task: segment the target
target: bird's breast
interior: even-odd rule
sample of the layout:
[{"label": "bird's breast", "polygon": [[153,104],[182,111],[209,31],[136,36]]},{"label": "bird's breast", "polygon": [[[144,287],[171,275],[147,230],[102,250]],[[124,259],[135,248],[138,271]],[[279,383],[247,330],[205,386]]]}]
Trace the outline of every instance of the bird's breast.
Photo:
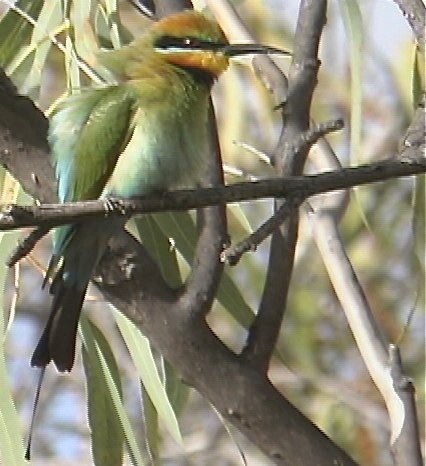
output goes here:
[{"label": "bird's breast", "polygon": [[140,101],[135,113],[129,138],[106,185],[103,196],[129,197],[145,195],[151,192],[194,186],[200,178],[208,152],[207,136],[208,92],[198,94],[180,96],[173,98],[173,93],[167,100],[167,93],[155,100],[152,95],[149,104]]}]

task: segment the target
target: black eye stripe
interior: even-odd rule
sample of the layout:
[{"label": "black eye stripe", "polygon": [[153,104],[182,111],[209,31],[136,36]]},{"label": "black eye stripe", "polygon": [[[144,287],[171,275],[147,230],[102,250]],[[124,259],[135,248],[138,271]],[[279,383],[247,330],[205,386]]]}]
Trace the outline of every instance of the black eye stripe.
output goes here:
[{"label": "black eye stripe", "polygon": [[167,36],[162,36],[157,39],[154,44],[154,48],[165,50],[181,49],[196,50],[209,50],[214,51],[222,48],[227,44],[222,44],[216,43],[190,36],[182,37],[169,36],[165,35]]}]

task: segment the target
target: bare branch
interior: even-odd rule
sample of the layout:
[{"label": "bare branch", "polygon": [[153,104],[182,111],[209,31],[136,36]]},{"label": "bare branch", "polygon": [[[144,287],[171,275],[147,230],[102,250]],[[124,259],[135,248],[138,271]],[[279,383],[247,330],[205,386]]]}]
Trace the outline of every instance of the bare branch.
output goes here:
[{"label": "bare branch", "polygon": [[241,258],[243,254],[249,251],[255,251],[258,245],[263,241],[288,218],[294,215],[294,211],[299,207],[301,201],[295,197],[291,197],[288,201],[284,202],[278,210],[263,224],[253,233],[250,236],[234,246],[229,247],[221,253],[221,260],[228,263],[229,265],[233,266],[237,264]]},{"label": "bare branch", "polygon": [[[204,283],[194,275],[187,284],[186,292],[171,290],[165,283],[157,267],[140,244],[124,232],[112,241],[110,250],[99,267],[97,284],[116,306],[142,329],[167,359],[172,362],[188,381],[212,402],[224,416],[234,424],[278,464],[293,465],[317,464],[322,465],[337,463],[341,465],[354,465],[353,461],[330,441],[278,393],[263,374],[230,351],[215,337],[202,318],[211,301],[211,293],[207,297],[203,294],[215,289],[221,266],[216,263],[204,267],[203,262],[212,258],[217,262],[223,230],[222,209],[211,209],[200,219],[202,238],[199,244],[195,266]],[[0,160],[23,184],[27,192],[44,201],[55,202],[55,191],[51,167],[48,160],[43,130],[37,136],[43,143],[34,158],[34,147],[38,147],[23,128],[31,112],[14,112],[12,120],[6,117],[7,123],[14,122],[14,129],[3,124],[3,108],[6,101],[0,96]],[[389,165],[404,167],[404,176],[413,174],[414,164],[421,164],[415,173],[424,173],[425,160],[420,153],[422,146],[414,145],[407,139],[404,144],[411,152],[402,160]],[[278,262],[286,259],[287,251],[291,256],[296,239],[297,217],[293,217],[288,239],[272,244],[271,253],[276,253]],[[183,195],[179,209],[189,209],[183,205],[192,195],[199,196],[199,192],[167,193],[155,204],[160,209],[173,203],[172,196]],[[198,207],[227,202],[226,197],[235,187],[219,187],[208,190],[215,202],[193,205]],[[329,189],[341,189],[355,184],[350,178],[358,173],[355,169],[348,169],[339,186]],[[371,165],[367,170],[370,182],[381,180]],[[282,180],[271,180],[277,183],[275,197],[281,197],[284,189]],[[298,187],[307,196],[314,194],[307,183]],[[278,270],[288,272],[287,282],[291,274],[292,260]],[[287,124],[287,135],[283,135],[281,148],[292,132],[292,124]],[[160,6],[157,12],[175,3],[187,2],[154,2]],[[311,74],[315,74],[316,62],[305,62]],[[97,215],[105,215],[103,204],[89,206],[99,210]],[[81,210],[81,219],[94,215]],[[278,308],[285,303],[286,291],[278,304]],[[246,194],[257,184],[247,184]],[[139,201],[130,201],[137,202],[128,208],[136,210]],[[271,264],[271,273],[277,271],[276,264]],[[202,250],[204,246],[210,249],[205,256]],[[274,283],[282,288],[282,278]],[[307,8],[316,2],[303,2]],[[298,126],[292,134],[301,134]],[[191,315],[190,309],[202,310]],[[293,146],[288,152],[297,155]],[[207,231],[211,227],[216,237]],[[313,28],[313,34],[317,34],[318,28]],[[238,200],[238,189],[234,194]],[[213,244],[209,244],[209,238],[213,239]],[[261,189],[270,189],[269,185]],[[271,304],[274,297],[271,293]],[[287,182],[292,183],[292,177]]]},{"label": "bare branch", "polygon": [[328,466],[334,462],[342,466],[355,466],[354,462],[296,409],[274,388],[265,375],[244,362],[224,345],[211,331],[203,318],[190,318],[177,306],[173,305],[174,297],[159,273],[153,274],[151,268],[152,259],[141,251],[137,241],[124,233],[112,239],[109,255],[104,258],[97,272],[100,277],[98,285],[107,298],[142,330],[167,359],[181,372],[184,380],[199,391],[216,407],[219,412],[265,452],[276,465],[303,466],[310,464]]},{"label": "bare branch", "polygon": [[426,12],[426,8],[422,0],[393,0],[400,8],[403,15],[407,20],[411,27],[416,38],[419,47],[424,53],[425,47],[425,30]]},{"label": "bare branch", "polygon": [[260,181],[236,183],[232,185],[166,192],[161,197],[153,196],[137,199],[120,199],[118,209],[110,213],[106,208],[104,200],[83,201],[61,204],[44,204],[33,206],[7,205],[0,212],[0,231],[34,226],[51,228],[62,224],[78,222],[107,215],[124,215],[129,216],[141,213],[149,213],[165,211],[180,211],[229,203],[247,201],[266,198],[295,198],[304,200],[308,197],[331,191],[344,189],[366,184],[384,181],[400,177],[410,176],[426,172],[426,158],[417,156],[418,151],[410,150],[414,157],[406,157],[350,168],[311,175],[269,179]]},{"label": "bare branch", "polygon": [[390,344],[389,348],[390,374],[392,378],[394,389],[402,405],[402,412],[400,416],[402,421],[400,432],[393,432],[393,437],[391,440],[391,446],[394,459],[396,465],[401,466],[405,465],[420,466],[423,464],[421,449],[419,439],[419,430],[415,399],[415,391],[413,383],[404,373],[400,352],[398,347]]},{"label": "bare branch", "polygon": [[[309,127],[309,118],[311,99],[316,83],[316,76],[319,63],[317,57],[320,36],[325,22],[327,4],[326,0],[319,0],[315,2],[305,0],[300,3],[299,13],[294,42],[293,60],[289,71],[288,94],[283,110],[283,126],[279,143],[274,156],[276,170],[282,176],[301,175],[308,152],[308,146],[301,150],[294,144]],[[286,219],[279,229],[275,230],[272,237],[266,279],[260,306],[249,332],[243,354],[244,358],[261,370],[266,371],[280,331],[283,315],[285,311],[288,291],[292,273],[295,247],[297,242],[298,222],[298,214],[296,210],[294,215]],[[276,200],[275,211],[280,208],[281,202]]]},{"label": "bare branch", "polygon": [[[225,203],[218,203],[215,207],[210,206],[197,212],[197,216],[199,231],[199,236],[195,252],[191,271],[180,296],[177,305],[189,315],[193,317],[207,315],[211,308],[223,270],[224,265],[219,259],[222,250],[227,237]],[[214,111],[210,101],[210,112],[209,116],[210,130],[209,140],[211,156],[207,164],[203,184],[207,186],[216,186],[223,189],[223,170]]]},{"label": "bare branch", "polygon": [[[336,209],[341,210],[339,195],[337,200],[332,196],[325,196],[314,200],[314,207],[308,214],[314,237],[332,284],[344,311],[361,355],[372,379],[385,402],[391,425],[391,447],[396,465],[418,464],[420,451],[416,412],[412,393],[410,390],[411,384],[402,383],[401,390],[398,389],[401,380],[396,378],[389,369],[393,362],[388,353],[388,339],[382,332],[369,305],[360,283],[345,250],[338,228],[338,215],[335,215]],[[421,102],[401,144],[400,161],[415,153],[423,156],[425,145],[424,106]],[[407,458],[414,458],[411,462]]]},{"label": "bare branch", "polygon": [[23,241],[19,243],[14,252],[7,262],[7,267],[12,267],[18,262],[29,254],[33,250],[36,245],[45,235],[49,233],[50,229],[43,227],[38,227],[29,234]]}]

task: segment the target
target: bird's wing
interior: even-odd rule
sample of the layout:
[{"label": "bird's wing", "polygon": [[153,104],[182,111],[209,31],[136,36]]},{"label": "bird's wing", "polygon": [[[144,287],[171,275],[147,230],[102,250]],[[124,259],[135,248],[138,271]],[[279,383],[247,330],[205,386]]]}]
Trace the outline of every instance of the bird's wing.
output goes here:
[{"label": "bird's wing", "polygon": [[[128,140],[133,129],[132,125],[135,103],[135,99],[131,89],[124,85],[97,89],[91,89],[70,97],[60,106],[50,121],[49,138],[59,186],[59,197],[62,202],[95,199],[99,197],[109,177],[113,171],[118,159]],[[54,276],[60,264],[60,259],[75,231],[75,225],[66,225],[56,229],[54,236],[54,252],[45,278],[45,282]]]},{"label": "bird's wing", "polygon": [[122,85],[98,89],[92,89],[70,97],[60,107],[51,120],[49,136],[57,176],[59,183],[59,196],[62,202],[95,199],[99,197],[107,180],[113,171],[119,157],[129,137],[135,99],[129,87]]}]

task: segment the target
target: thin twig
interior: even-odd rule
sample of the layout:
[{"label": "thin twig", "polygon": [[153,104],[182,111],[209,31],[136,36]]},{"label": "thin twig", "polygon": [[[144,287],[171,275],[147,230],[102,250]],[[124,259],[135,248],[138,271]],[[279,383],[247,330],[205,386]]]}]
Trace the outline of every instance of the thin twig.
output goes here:
[{"label": "thin twig", "polygon": [[7,262],[7,267],[12,267],[19,261],[28,255],[33,249],[36,245],[50,230],[50,228],[43,227],[39,227],[34,230],[23,240],[19,243],[15,250],[12,254]]},{"label": "thin twig", "polygon": [[251,251],[255,251],[258,245],[262,243],[267,237],[271,235],[273,231],[281,225],[285,219],[292,215],[299,206],[301,201],[299,199],[292,197],[281,205],[281,207],[265,222],[254,232],[245,239],[234,246],[231,246],[223,251],[221,255],[221,261],[229,263],[227,265],[235,266],[239,261],[244,253]]},{"label": "thin twig", "polygon": [[344,123],[342,119],[336,119],[321,123],[314,124],[314,126],[303,132],[299,136],[298,140],[294,142],[294,149],[296,153],[301,153],[301,152],[309,150],[313,144],[314,144],[321,138],[332,132],[342,129],[344,127]]}]

